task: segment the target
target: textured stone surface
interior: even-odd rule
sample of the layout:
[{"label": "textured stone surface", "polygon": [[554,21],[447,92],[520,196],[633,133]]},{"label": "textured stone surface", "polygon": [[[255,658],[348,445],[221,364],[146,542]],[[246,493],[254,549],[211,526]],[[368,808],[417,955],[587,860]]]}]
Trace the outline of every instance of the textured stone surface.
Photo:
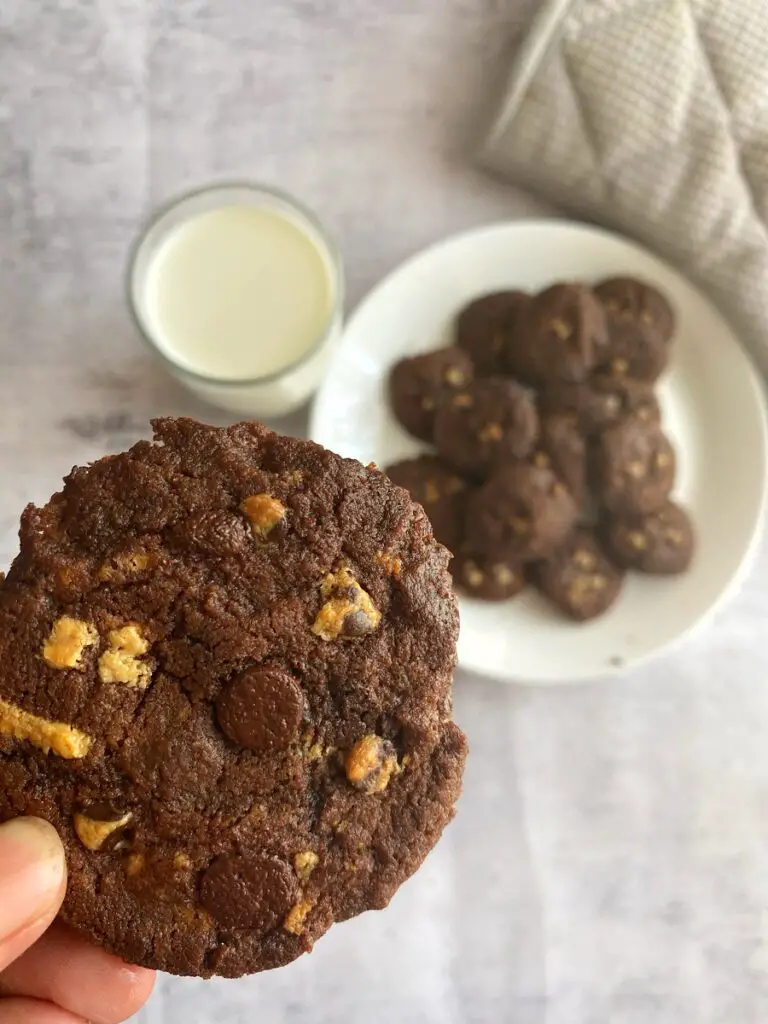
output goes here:
[{"label": "textured stone surface", "polygon": [[[318,208],[339,238],[347,262],[352,302],[405,254],[458,228],[541,210],[520,194],[471,170],[461,152],[536,0],[353,0],[344,4],[263,0],[257,17],[234,1],[115,0],[101,4],[6,1],[0,6],[0,561],[15,554],[15,524],[26,501],[44,501],[73,465],[123,447],[145,433],[149,415],[187,412],[224,423],[224,418],[187,399],[144,358],[121,302],[125,249],[151,204],[211,175],[247,175],[284,183]],[[162,981],[139,1023],[326,1024],[362,1018],[372,1024],[682,1024],[763,1024],[768,993],[768,843],[765,826],[768,786],[768,649],[764,642],[768,561],[765,552],[739,597],[682,649],[630,674],[619,684],[543,690],[515,689],[458,675],[455,714],[472,744],[460,814],[424,867],[385,911],[336,928],[312,954],[287,969],[239,982]]]}]

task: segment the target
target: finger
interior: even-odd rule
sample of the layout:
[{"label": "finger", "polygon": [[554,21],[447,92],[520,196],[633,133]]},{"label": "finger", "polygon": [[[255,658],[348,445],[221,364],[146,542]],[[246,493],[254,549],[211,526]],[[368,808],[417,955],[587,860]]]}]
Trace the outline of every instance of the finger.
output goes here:
[{"label": "finger", "polygon": [[66,885],[66,864],[61,842],[54,828],[48,823],[36,818],[16,818],[0,826],[0,971],[32,944],[52,921],[61,905]]},{"label": "finger", "polygon": [[0,977],[0,994],[41,997],[96,1024],[117,1024],[137,1012],[151,994],[155,978],[154,972],[130,966],[98,947],[92,946],[65,925],[56,924],[37,944],[14,963]]},{"label": "finger", "polygon": [[88,1024],[85,1020],[50,1004],[36,1000],[15,998],[6,1000],[0,999],[0,1024]]}]

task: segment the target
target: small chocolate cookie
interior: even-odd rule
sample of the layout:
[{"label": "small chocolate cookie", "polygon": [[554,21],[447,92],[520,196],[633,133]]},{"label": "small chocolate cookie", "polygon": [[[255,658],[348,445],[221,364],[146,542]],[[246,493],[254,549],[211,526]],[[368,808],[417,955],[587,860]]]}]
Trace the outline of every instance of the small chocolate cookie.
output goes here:
[{"label": "small chocolate cookie", "polygon": [[538,437],[539,425],[535,404],[530,394],[523,388],[512,381],[499,378],[486,378],[477,381],[456,393],[440,407],[435,422],[434,439],[440,455],[460,471],[481,480],[494,466],[515,458],[525,458],[531,451]]},{"label": "small chocolate cookie", "polygon": [[617,376],[625,376],[647,382],[654,382],[666,367],[669,355],[669,343],[674,331],[674,315],[668,302],[657,290],[642,282],[626,278],[616,278],[603,282],[595,288],[595,294],[604,305],[607,316],[609,347],[598,364]]},{"label": "small chocolate cookie", "polygon": [[599,546],[592,531],[585,528],[579,528],[571,534],[566,543],[548,560],[537,564],[532,571],[534,581],[542,593],[569,617],[578,621],[584,621],[596,618],[606,612],[616,599],[621,589],[623,577],[622,571],[613,564]]},{"label": "small chocolate cookie", "polygon": [[448,396],[467,385],[473,379],[473,366],[468,355],[456,347],[448,347],[422,355],[406,358],[396,363],[391,372],[390,381],[390,401],[395,416],[404,428],[415,437],[431,442],[433,438],[435,416],[442,401]]},{"label": "small chocolate cookie", "polygon": [[517,564],[546,557],[563,541],[575,523],[578,513],[577,506],[569,490],[550,468],[536,466],[525,462],[516,462],[500,470],[482,487],[471,495],[467,503],[466,536],[469,548],[488,558]]},{"label": "small chocolate cookie", "polygon": [[464,737],[449,718],[458,619],[445,550],[435,541],[424,511],[383,475],[305,441],[275,435],[255,422],[220,430],[187,420],[156,420],[155,440],[73,472],[45,508],[28,507],[22,516],[20,553],[0,587],[0,822],[27,813],[47,818],[59,832],[67,854],[69,881],[61,916],[68,924],[128,961],[178,974],[233,977],[286,964],[309,950],[333,923],[385,904],[426,855],[453,814],[466,752]]},{"label": "small chocolate cookie", "polygon": [[511,290],[485,295],[468,304],[458,315],[456,325],[456,345],[468,354],[472,361],[477,376],[491,376],[506,373],[506,349],[508,336],[520,311],[530,300],[530,296],[520,291]]},{"label": "small chocolate cookie", "polygon": [[456,588],[459,592],[484,601],[497,602],[507,600],[515,596],[525,588],[526,580],[522,566],[515,563],[485,558],[463,551],[454,558],[451,564],[451,570]]},{"label": "small chocolate cookie", "polygon": [[661,419],[660,406],[652,388],[649,384],[624,377],[618,377],[608,374],[595,374],[585,381],[578,383],[552,380],[548,383],[540,394],[539,403],[542,411],[555,413],[570,412],[578,416],[581,429],[590,437],[629,415],[647,423],[659,423]]},{"label": "small chocolate cookie", "polygon": [[674,575],[686,571],[692,560],[695,548],[695,539],[693,526],[689,516],[680,506],[668,501],[661,509],[646,516],[610,519],[606,525],[605,536],[608,548],[618,564],[650,574]]},{"label": "small chocolate cookie", "polygon": [[671,444],[658,426],[629,417],[604,431],[598,438],[596,472],[596,485],[600,498],[607,509],[617,515],[645,515],[658,510],[664,505],[674,485],[676,469],[676,455]]},{"label": "small chocolate cookie", "polygon": [[436,539],[452,551],[456,551],[462,539],[464,514],[469,487],[464,480],[457,475],[455,470],[435,455],[423,455],[418,457],[402,461],[387,468],[386,473],[395,484],[406,489],[413,500],[423,506],[430,520]]},{"label": "small chocolate cookie", "polygon": [[646,282],[637,279],[625,277],[617,277],[604,280],[594,287],[594,293],[606,308],[610,316],[639,321],[652,328],[657,332],[663,342],[667,343],[672,340],[675,329],[675,314],[667,298],[657,289]]},{"label": "small chocolate cookie", "polygon": [[531,459],[534,465],[553,469],[557,476],[566,483],[578,506],[582,506],[587,495],[587,448],[585,439],[580,429],[577,416],[572,413],[552,413],[542,417],[540,435],[537,450]]},{"label": "small chocolate cookie", "polygon": [[556,284],[535,296],[521,312],[510,335],[507,353],[507,365],[510,372],[528,384],[539,385],[553,378],[571,381],[582,381],[587,377],[594,366],[603,359],[608,347],[608,341],[605,312],[601,304],[587,287],[577,284]]}]

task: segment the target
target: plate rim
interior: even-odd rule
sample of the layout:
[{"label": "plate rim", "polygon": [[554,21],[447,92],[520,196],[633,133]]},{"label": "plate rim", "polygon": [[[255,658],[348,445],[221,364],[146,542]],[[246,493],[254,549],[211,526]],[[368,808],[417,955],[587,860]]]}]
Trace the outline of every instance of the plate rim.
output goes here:
[{"label": "plate rim", "polygon": [[[604,227],[568,218],[537,217],[496,221],[453,233],[416,251],[389,270],[363,295],[345,320],[337,346],[329,362],[325,378],[312,401],[309,420],[309,435],[314,441],[321,432],[321,403],[336,361],[342,354],[345,340],[354,330],[365,309],[396,279],[408,273],[443,249],[456,245],[475,244],[484,237],[509,232],[555,230],[621,243],[644,257],[650,257],[667,272],[680,279],[722,320],[735,344],[732,348],[741,354],[745,376],[752,393],[759,429],[760,445],[759,460],[762,468],[760,496],[755,508],[751,529],[742,555],[714,600],[696,619],[674,636],[650,649],[624,660],[621,666],[606,665],[588,674],[548,676],[544,674],[532,679],[489,671],[461,658],[460,639],[457,645],[458,667],[475,676],[507,685],[541,687],[568,686],[593,682],[616,681],[630,671],[672,652],[706,626],[740,589],[753,568],[765,531],[764,522],[768,508],[768,402],[765,383],[747,346],[721,309],[681,270],[634,239]],[[458,595],[459,607],[468,598]]]}]

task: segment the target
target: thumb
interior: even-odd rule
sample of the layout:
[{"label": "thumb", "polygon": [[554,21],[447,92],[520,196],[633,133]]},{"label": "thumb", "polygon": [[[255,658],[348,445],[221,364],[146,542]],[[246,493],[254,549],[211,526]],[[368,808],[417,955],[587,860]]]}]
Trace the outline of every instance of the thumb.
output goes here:
[{"label": "thumb", "polygon": [[56,830],[48,823],[36,818],[16,818],[0,826],[0,972],[15,959],[43,933],[57,913],[64,895],[66,883],[66,865],[63,848]]}]

